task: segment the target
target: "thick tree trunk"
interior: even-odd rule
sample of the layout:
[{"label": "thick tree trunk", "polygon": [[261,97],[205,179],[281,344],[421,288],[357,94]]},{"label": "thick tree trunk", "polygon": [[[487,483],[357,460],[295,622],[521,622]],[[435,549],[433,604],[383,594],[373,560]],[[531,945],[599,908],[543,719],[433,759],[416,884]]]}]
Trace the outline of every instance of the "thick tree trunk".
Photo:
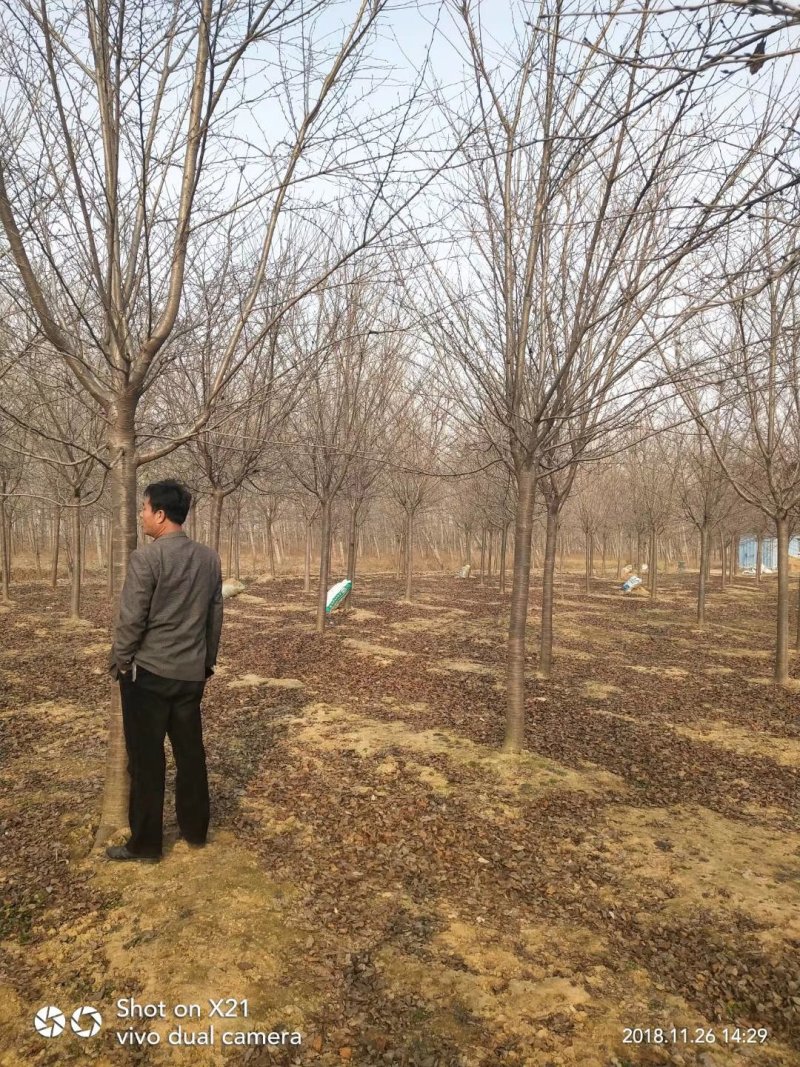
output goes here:
[{"label": "thick tree trunk", "polygon": [[789,560],[788,553],[789,531],[789,522],[787,516],[776,518],[778,578],[777,637],[774,679],[778,684],[787,684],[789,677],[788,658],[789,636]]},{"label": "thick tree trunk", "polygon": [[509,628],[507,672],[507,709],[505,738],[503,747],[506,752],[521,752],[524,746],[525,712],[525,646],[531,563],[531,548],[535,483],[535,469],[531,467],[519,467],[517,471],[518,493],[516,508],[514,558]]},{"label": "thick tree trunk", "polygon": [[218,490],[214,490],[211,500],[210,507],[210,545],[215,551],[220,552],[221,528],[223,507],[225,498],[223,493]]},{"label": "thick tree trunk", "polygon": [[330,568],[331,516],[331,501],[326,501],[322,503],[321,516],[320,565],[320,584],[317,609],[316,629],[318,633],[323,634],[326,623],[326,602]]},{"label": "thick tree trunk", "polygon": [[[110,480],[113,540],[112,556],[113,560],[114,624],[119,610],[119,597],[124,581],[130,556],[137,544],[137,484],[135,458],[134,419],[135,405],[134,401],[122,401],[114,423],[109,429],[108,450],[115,461],[111,469]],[[115,682],[112,687],[105,783],[101,814],[94,844],[98,848],[121,829],[127,826],[128,814],[129,780],[123,728],[119,686]]]},{"label": "thick tree trunk", "polygon": [[721,567],[721,584],[720,588],[724,591],[726,587],[726,574],[727,560],[726,543],[724,535],[721,532],[720,537]]},{"label": "thick tree trunk", "polygon": [[83,555],[82,550],[81,523],[81,504],[79,495],[74,494],[71,512],[71,536],[73,544],[73,552],[69,617],[73,619],[80,619],[82,568]]},{"label": "thick tree trunk", "polygon": [[411,602],[412,598],[413,556],[413,529],[414,511],[413,508],[406,511],[405,545],[406,543],[406,575],[405,594],[404,598],[406,602]]},{"label": "thick tree trunk", "polygon": [[762,575],[762,538],[760,534],[757,538],[756,551],[756,557],[755,572],[756,583],[760,583]]},{"label": "thick tree trunk", "polygon": [[490,581],[492,572],[492,560],[493,538],[493,532],[490,527],[487,532],[487,550],[486,573],[487,581]]},{"label": "thick tree trunk", "polygon": [[480,575],[479,586],[485,586],[485,570],[486,548],[486,529],[484,525],[481,529],[480,554]]},{"label": "thick tree trunk", "polygon": [[472,532],[469,527],[465,532],[465,564],[472,567]]},{"label": "thick tree trunk", "polygon": [[553,604],[554,578],[559,511],[557,505],[553,504],[547,510],[546,536],[543,569],[543,580],[539,668],[539,676],[543,679],[551,678],[553,634]]},{"label": "thick tree trunk", "polygon": [[700,557],[698,583],[697,606],[697,621],[700,626],[705,625],[706,590],[707,586],[707,576],[706,559],[709,549],[709,532],[707,526],[702,526],[699,531],[700,535]]}]

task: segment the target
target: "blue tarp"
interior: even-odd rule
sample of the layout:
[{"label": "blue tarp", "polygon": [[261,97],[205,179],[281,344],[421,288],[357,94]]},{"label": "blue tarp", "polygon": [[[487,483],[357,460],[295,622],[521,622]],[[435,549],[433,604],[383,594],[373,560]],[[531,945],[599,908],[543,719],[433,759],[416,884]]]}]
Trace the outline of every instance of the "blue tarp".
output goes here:
[{"label": "blue tarp", "polygon": [[[740,537],[738,549],[738,563],[740,569],[754,569],[756,565],[757,537]],[[762,566],[773,570],[777,569],[777,538],[763,538],[761,546],[761,556]],[[792,537],[789,544],[789,555],[795,557],[800,557],[800,537]]]}]

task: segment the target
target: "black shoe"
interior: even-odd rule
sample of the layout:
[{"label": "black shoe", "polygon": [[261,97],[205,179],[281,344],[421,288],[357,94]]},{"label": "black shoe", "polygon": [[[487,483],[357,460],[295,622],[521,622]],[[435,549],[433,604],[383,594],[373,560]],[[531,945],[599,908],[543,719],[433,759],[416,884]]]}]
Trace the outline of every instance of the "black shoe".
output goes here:
[{"label": "black shoe", "polygon": [[187,838],[182,834],[179,834],[179,840],[183,840],[188,846],[194,849],[203,848],[206,844],[206,840],[194,840]]},{"label": "black shoe", "polygon": [[152,863],[156,863],[160,861],[161,856],[152,856],[137,854],[130,851],[126,845],[121,845],[117,846],[111,846],[106,849],[106,854],[109,859],[116,860],[137,860],[141,862]]}]

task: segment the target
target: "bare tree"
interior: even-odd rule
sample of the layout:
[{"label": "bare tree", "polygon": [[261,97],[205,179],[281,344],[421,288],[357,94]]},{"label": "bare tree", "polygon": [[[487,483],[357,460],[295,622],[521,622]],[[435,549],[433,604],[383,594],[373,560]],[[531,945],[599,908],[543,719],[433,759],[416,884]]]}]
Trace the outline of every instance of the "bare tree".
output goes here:
[{"label": "bare tree", "polygon": [[[746,265],[733,272],[730,263],[729,305],[705,322],[701,337],[705,358],[691,361],[686,351],[679,349],[670,360],[684,400],[703,431],[716,458],[737,495],[774,523],[778,555],[778,601],[774,680],[784,685],[789,679],[789,536],[794,513],[800,504],[800,309],[796,288],[800,268],[779,275],[771,269],[785,247],[784,240],[770,240],[777,228],[773,219],[768,232],[754,233],[742,257]],[[764,272],[770,280],[755,293],[747,292]],[[722,420],[714,415],[721,409],[727,415]]]},{"label": "bare tree", "polygon": [[[30,306],[44,336],[105,416],[105,456],[111,488],[115,585],[120,588],[136,538],[136,471],[194,436],[208,423],[216,399],[260,336],[244,336],[281,242],[289,236],[280,225],[287,205],[301,206],[297,183],[305,181],[307,212],[312,206],[313,173],[348,173],[336,147],[345,141],[377,156],[384,145],[369,141],[368,129],[377,129],[362,108],[346,106],[356,91],[352,75],[387,0],[354,0],[338,33],[317,17],[333,3],[213,3],[209,0],[161,6],[140,0],[114,7],[106,2],[72,9],[55,0],[9,4],[0,34],[0,67],[6,88],[0,120],[0,220],[16,273],[6,281]],[[165,374],[191,328],[191,309],[182,308],[187,267],[227,244],[240,249],[253,268],[228,332],[216,350],[211,391],[189,421],[160,442],[143,446],[141,400],[156,379]],[[127,783],[119,697],[113,693],[109,766],[97,845],[126,823]],[[369,242],[391,219],[389,172],[401,149],[393,138],[394,151],[361,176],[360,206],[366,201],[366,219],[344,255]],[[283,115],[282,127],[260,145],[253,129],[244,139],[235,121],[260,102]],[[320,213],[342,213],[343,201],[318,185],[316,204]],[[245,61],[257,48],[260,58],[261,81],[246,77]],[[304,280],[293,301],[318,285],[318,274]],[[292,52],[298,62],[280,62]]]},{"label": "bare tree", "polygon": [[[701,427],[692,422],[693,431],[681,433],[680,462],[678,468],[678,494],[682,511],[697,530],[699,541],[699,566],[697,600],[697,621],[700,626],[705,625],[709,559],[712,532],[730,515],[735,500],[728,482]],[[730,412],[718,411],[708,414],[709,424],[723,454],[727,451],[728,430],[724,421],[730,417]]]},{"label": "bare tree", "polygon": [[724,227],[753,187],[751,168],[766,143],[785,144],[786,132],[774,133],[775,114],[768,108],[741,143],[735,159],[718,160],[708,153],[709,140],[724,129],[724,121],[688,76],[681,96],[669,97],[667,77],[660,85],[619,63],[595,64],[595,54],[612,35],[622,55],[633,57],[651,49],[648,12],[635,22],[617,22],[615,14],[573,15],[559,2],[542,4],[534,23],[521,16],[514,40],[498,55],[482,32],[478,2],[449,5],[462,34],[471,83],[455,125],[475,124],[475,134],[468,139],[463,168],[453,179],[452,217],[462,221],[458,238],[469,251],[459,276],[433,268],[443,303],[431,316],[431,333],[444,360],[461,368],[462,381],[450,383],[475,410],[475,424],[487,418],[504,429],[497,446],[517,483],[514,570],[508,643],[506,751],[519,751],[523,745],[525,714],[525,646],[535,487],[539,463],[560,423],[588,403],[611,404],[634,367],[650,349],[644,320],[669,333],[671,317],[688,313],[688,301],[666,303],[687,256]]},{"label": "bare tree", "polygon": [[300,448],[287,452],[287,465],[298,482],[319,501],[321,525],[320,569],[316,628],[323,633],[326,621],[326,601],[330,564],[330,546],[333,503],[346,481],[354,457],[359,453],[372,454],[379,445],[384,428],[382,416],[399,384],[401,367],[397,335],[379,336],[372,327],[379,309],[379,293],[355,270],[346,281],[324,287],[318,295],[318,305],[305,338],[299,336],[296,343],[319,355],[316,367],[309,371],[304,392],[290,420]]}]

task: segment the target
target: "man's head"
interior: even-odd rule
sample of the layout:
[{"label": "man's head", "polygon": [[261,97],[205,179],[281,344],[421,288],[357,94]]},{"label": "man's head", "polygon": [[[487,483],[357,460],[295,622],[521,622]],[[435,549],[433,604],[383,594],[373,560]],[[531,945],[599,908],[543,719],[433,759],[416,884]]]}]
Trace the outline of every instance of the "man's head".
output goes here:
[{"label": "man's head", "polygon": [[144,490],[142,507],[140,517],[145,534],[157,539],[164,534],[180,530],[187,516],[192,500],[191,493],[185,485],[173,479],[168,479],[149,484]]}]

